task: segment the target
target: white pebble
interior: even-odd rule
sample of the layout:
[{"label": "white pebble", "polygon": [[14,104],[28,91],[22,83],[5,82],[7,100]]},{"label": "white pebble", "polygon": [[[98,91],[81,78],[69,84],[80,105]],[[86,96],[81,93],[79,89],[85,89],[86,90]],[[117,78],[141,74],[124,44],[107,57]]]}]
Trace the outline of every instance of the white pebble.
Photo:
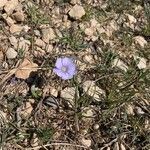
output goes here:
[{"label": "white pebble", "polygon": [[17,57],[17,52],[12,48],[8,48],[7,52],[6,53],[6,57],[9,59],[13,59]]},{"label": "white pebble", "polygon": [[75,19],[79,19],[83,16],[85,15],[85,11],[83,7],[79,5],[77,5],[73,6],[73,7],[69,12],[70,17],[71,17]]}]

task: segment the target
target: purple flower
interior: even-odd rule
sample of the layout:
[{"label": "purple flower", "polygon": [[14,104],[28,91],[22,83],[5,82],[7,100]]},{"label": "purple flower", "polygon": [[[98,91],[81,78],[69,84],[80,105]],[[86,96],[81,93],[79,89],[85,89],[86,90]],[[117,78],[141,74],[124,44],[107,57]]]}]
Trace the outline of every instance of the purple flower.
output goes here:
[{"label": "purple flower", "polygon": [[55,65],[55,68],[53,69],[54,73],[55,73],[60,77],[65,80],[73,78],[73,77],[76,73],[76,66],[74,62],[73,63],[73,59],[66,57],[62,58],[58,58]]}]

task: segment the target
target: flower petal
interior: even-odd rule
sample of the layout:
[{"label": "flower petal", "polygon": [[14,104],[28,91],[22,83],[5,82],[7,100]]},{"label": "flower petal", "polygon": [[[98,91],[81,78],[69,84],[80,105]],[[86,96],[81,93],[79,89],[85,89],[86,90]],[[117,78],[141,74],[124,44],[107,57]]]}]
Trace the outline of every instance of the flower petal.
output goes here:
[{"label": "flower petal", "polygon": [[71,75],[75,75],[76,73],[76,68],[75,64],[70,64],[68,67],[68,71],[67,72]]},{"label": "flower petal", "polygon": [[64,76],[66,74],[64,73],[60,70],[61,69],[55,68],[54,67],[53,72],[59,76],[60,77]]},{"label": "flower petal", "polygon": [[62,58],[62,64],[65,66],[69,66],[67,65],[73,64],[73,60],[71,58],[65,57],[66,58]]},{"label": "flower petal", "polygon": [[64,74],[63,74],[62,78],[63,80],[67,80],[73,78],[73,75],[68,74],[70,73],[66,73]]},{"label": "flower petal", "polygon": [[[76,66],[72,58],[66,57],[62,58],[58,58],[56,62],[55,67],[53,70],[53,72],[63,79],[64,80],[70,79],[73,78],[73,77],[76,73]],[[67,68],[66,72],[62,70],[62,67],[66,67]]]},{"label": "flower petal", "polygon": [[55,67],[61,69],[61,68],[63,65],[62,61],[63,63],[63,59],[61,58],[57,58],[55,66],[57,66]]}]

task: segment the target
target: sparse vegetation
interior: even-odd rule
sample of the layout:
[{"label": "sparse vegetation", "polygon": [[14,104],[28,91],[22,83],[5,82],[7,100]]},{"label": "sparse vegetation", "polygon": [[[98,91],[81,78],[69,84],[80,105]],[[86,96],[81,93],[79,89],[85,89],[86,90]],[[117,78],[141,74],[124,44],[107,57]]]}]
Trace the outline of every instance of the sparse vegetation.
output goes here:
[{"label": "sparse vegetation", "polygon": [[[77,1],[67,0],[40,0],[20,1],[10,0],[5,3],[0,1],[0,96],[0,149],[7,150],[12,150],[16,149],[21,150],[52,149],[74,150],[78,149],[93,150],[150,150],[150,87],[150,39],[150,27],[149,23],[150,15],[149,2],[137,0],[106,0],[99,1],[81,0]],[[70,72],[72,79],[68,80],[64,80],[60,74],[61,67],[56,72],[58,76],[54,73],[54,67],[61,66],[57,60],[62,57],[67,58],[74,64],[69,63],[77,69]],[[76,5],[81,5],[75,9],[83,7],[82,13],[78,10],[70,14],[70,10]],[[11,51],[8,53],[9,47]]]}]

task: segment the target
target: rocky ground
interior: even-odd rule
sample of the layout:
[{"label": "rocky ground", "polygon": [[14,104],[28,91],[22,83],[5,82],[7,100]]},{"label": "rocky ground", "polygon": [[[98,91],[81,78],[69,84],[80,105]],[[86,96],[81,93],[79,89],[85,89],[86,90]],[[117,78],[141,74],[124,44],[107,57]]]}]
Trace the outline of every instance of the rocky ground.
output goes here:
[{"label": "rocky ground", "polygon": [[[150,28],[150,0],[45,0],[0,0],[0,148],[4,150],[46,150],[50,149],[59,150],[74,150],[78,149],[107,150],[150,150],[150,95]],[[64,57],[73,58],[78,69],[76,74],[71,80],[63,80],[53,72],[56,60]]]}]

